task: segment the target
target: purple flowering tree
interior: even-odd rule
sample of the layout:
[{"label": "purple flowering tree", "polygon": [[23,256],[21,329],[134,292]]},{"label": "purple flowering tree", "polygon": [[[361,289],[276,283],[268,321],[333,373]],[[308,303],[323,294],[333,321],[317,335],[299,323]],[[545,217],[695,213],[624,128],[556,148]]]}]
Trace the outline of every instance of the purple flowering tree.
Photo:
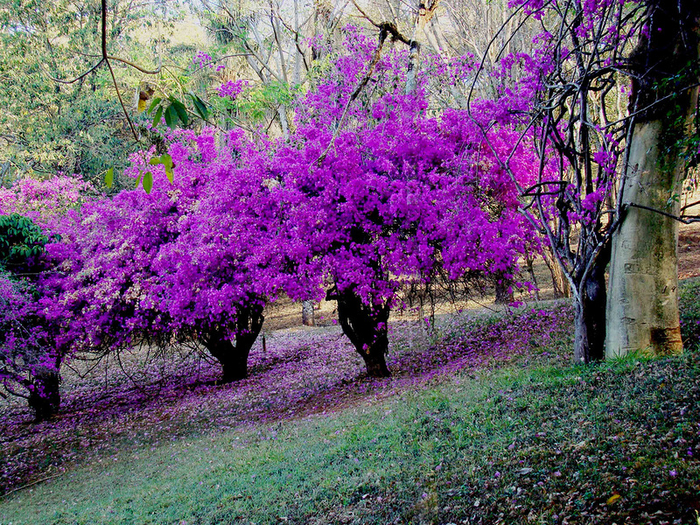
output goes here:
[{"label": "purple flowering tree", "polygon": [[[453,279],[472,271],[485,275],[511,272],[528,241],[529,230],[519,213],[515,187],[484,147],[480,132],[460,111],[448,112],[441,118],[427,117],[427,99],[421,87],[406,95],[405,89],[407,53],[386,53],[383,57],[373,42],[352,30],[348,52],[338,58],[329,74],[301,101],[295,136],[274,157],[272,166],[289,213],[284,225],[290,245],[289,256],[298,275],[318,275],[317,282],[328,286],[328,296],[337,300],[340,325],[366,364],[370,376],[389,376],[385,358],[388,345],[387,321],[402,286],[412,282],[430,282],[441,269]],[[287,290],[292,297],[302,299],[311,292],[303,286]],[[362,93],[362,86],[372,80],[373,93]]]},{"label": "purple flowering tree", "polygon": [[90,185],[74,177],[61,176],[49,180],[19,179],[11,188],[0,188],[0,310],[0,392],[26,398],[38,421],[50,417],[58,408],[60,401],[60,368],[67,350],[61,343],[61,325],[52,322],[42,305],[46,300],[47,291],[43,281],[56,270],[44,258],[44,247],[49,242],[51,229],[70,208],[87,199],[93,191]]},{"label": "purple flowering tree", "polygon": [[197,144],[197,148],[187,147],[181,142],[172,145],[169,150],[177,167],[177,177],[196,185],[199,197],[178,219],[176,240],[162,246],[154,262],[154,267],[159,275],[159,283],[154,292],[158,309],[169,316],[171,329],[181,337],[193,337],[200,341],[221,364],[223,369],[222,382],[229,382],[247,377],[247,363],[249,352],[263,325],[263,306],[275,297],[279,286],[279,276],[282,253],[275,237],[279,227],[278,203],[272,197],[267,183],[269,158],[268,145],[261,141],[259,147],[238,132],[230,132],[224,147],[215,148],[213,134],[206,132],[200,135],[184,134],[187,139]]},{"label": "purple flowering tree", "polygon": [[[143,163],[144,154],[134,154],[128,174],[135,178],[148,176],[154,180],[152,191],[147,193],[140,189],[122,191],[113,197],[84,204],[80,212],[69,216],[59,225],[60,241],[47,246],[48,254],[61,271],[46,278],[45,288],[56,291],[53,296],[44,298],[47,313],[65,321],[64,337],[74,352],[108,353],[143,341],[167,347],[179,341],[201,344],[222,364],[224,382],[246,377],[248,353],[262,326],[264,303],[275,292],[274,258],[265,256],[266,232],[273,232],[274,210],[268,209],[264,196],[270,191],[263,185],[262,171],[253,169],[259,154],[254,146],[236,133],[230,134],[227,146],[217,151],[211,129],[202,133],[180,130],[172,134],[166,161]],[[168,172],[174,164],[178,175],[170,182]]]}]

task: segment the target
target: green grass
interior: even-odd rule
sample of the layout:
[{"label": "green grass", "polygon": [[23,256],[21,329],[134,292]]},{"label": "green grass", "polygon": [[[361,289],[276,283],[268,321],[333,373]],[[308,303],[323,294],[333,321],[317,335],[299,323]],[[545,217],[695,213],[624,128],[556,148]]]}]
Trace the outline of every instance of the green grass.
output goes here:
[{"label": "green grass", "polygon": [[204,523],[335,523],[623,523],[694,523],[694,509],[700,508],[700,362],[695,352],[682,357],[651,361],[631,359],[589,368],[514,368],[485,372],[479,378],[464,374],[426,389],[407,392],[371,405],[349,408],[329,416],[316,416],[269,425],[251,424],[247,429],[188,438],[99,458],[68,471],[59,477],[0,499],[0,524]]}]

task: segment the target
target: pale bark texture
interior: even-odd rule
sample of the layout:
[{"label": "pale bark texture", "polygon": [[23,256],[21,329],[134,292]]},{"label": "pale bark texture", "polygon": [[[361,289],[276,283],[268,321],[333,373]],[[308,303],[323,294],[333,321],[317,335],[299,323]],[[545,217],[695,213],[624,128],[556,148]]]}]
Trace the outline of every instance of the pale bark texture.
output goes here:
[{"label": "pale bark texture", "polygon": [[551,246],[545,245],[542,252],[543,259],[549,270],[552,278],[553,291],[555,299],[571,297],[571,288],[566,276],[559,263],[553,253]]},{"label": "pale bark texture", "polygon": [[620,226],[614,234],[607,309],[606,357],[611,358],[638,352],[651,355],[675,354],[682,351],[678,305],[678,224],[673,218],[679,215],[679,199],[684,168],[680,141],[688,132],[697,107],[698,21],[700,6],[696,0],[680,0],[673,2],[651,0],[646,3],[649,17],[649,29],[630,58],[633,86],[630,108],[634,118],[621,202]]},{"label": "pale bark texture", "polygon": [[314,301],[310,300],[306,300],[302,302],[302,324],[305,326],[315,326],[315,320]]},{"label": "pale bark texture", "polygon": [[613,249],[610,268],[610,288],[607,307],[608,322],[606,352],[607,358],[623,356],[631,352],[640,352],[653,355],[678,353],[682,351],[678,306],[678,258],[677,254],[678,234],[677,220],[637,206],[661,210],[673,215],[679,215],[679,203],[671,198],[680,193],[680,178],[677,170],[661,169],[660,147],[664,130],[662,121],[652,121],[636,126],[630,149],[630,160],[623,193],[624,216],[620,227],[613,239]]}]

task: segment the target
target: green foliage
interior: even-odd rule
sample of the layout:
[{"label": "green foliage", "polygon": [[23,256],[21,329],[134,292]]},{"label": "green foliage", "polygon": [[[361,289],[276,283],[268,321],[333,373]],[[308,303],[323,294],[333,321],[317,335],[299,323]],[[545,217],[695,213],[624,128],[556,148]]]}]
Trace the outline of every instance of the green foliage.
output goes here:
[{"label": "green foliage", "polygon": [[700,63],[693,61],[682,68],[677,74],[668,76],[655,84],[653,89],[660,100],[667,99],[662,106],[667,109],[663,117],[665,125],[661,143],[664,150],[662,169],[669,170],[675,169],[677,163],[681,162],[687,177],[689,168],[697,167],[700,160],[700,114],[697,110],[693,114],[689,114],[688,109],[693,107],[691,100],[693,90],[686,86],[694,86],[700,74]]},{"label": "green foliage", "polygon": [[22,265],[29,257],[40,255],[49,239],[31,219],[18,214],[14,213],[10,215],[0,215],[0,268],[6,267],[10,270],[13,266]]},{"label": "green foliage", "polygon": [[[153,117],[152,126],[157,127],[161,122],[161,116],[165,119],[166,125],[172,129],[176,128],[181,124],[184,128],[190,124],[190,120],[187,107],[183,102],[173,95],[169,95],[166,101],[161,98],[155,98],[146,113]],[[187,94],[193,105],[193,112],[205,122],[209,115],[209,111],[205,102],[195,94],[191,92]]]},{"label": "green foliage", "polygon": [[681,333],[686,350],[700,349],[700,278],[686,280],[680,283],[679,303],[680,315]]},{"label": "green foliage", "polygon": [[256,85],[248,88],[239,96],[233,100],[227,97],[213,97],[210,102],[214,112],[222,116],[229,126],[241,122],[248,126],[256,126],[262,124],[274,114],[281,105],[287,106],[292,103],[297,93],[297,89],[283,82],[272,81],[268,83]]},{"label": "green foliage", "polygon": [[[107,69],[102,67],[72,83],[59,83],[52,79],[72,80],[79,77],[97,63],[101,54],[100,43],[101,10],[99,2],[75,4],[66,0],[51,2],[6,2],[0,12],[0,106],[0,164],[10,166],[10,180],[24,173],[33,174],[77,173],[96,183],[110,167],[118,171],[127,166],[129,153],[137,148],[115,91],[115,86]],[[183,15],[176,6],[159,2],[134,6],[118,0],[108,3],[108,45],[111,53],[153,70],[159,57],[168,61],[159,76],[149,76],[159,92],[180,92],[182,86],[165,80],[178,77],[177,69],[191,61],[192,45],[168,46],[170,38],[178,38],[172,22]],[[115,61],[114,67],[120,92],[134,121],[141,122],[131,105],[133,90],[144,81],[143,73]],[[173,125],[190,120],[182,102],[173,97],[168,117]],[[144,137],[138,149],[148,149],[150,133],[143,133]],[[206,104],[197,102],[194,113],[199,115]],[[120,180],[112,175],[115,190],[121,189]]]},{"label": "green foliage", "polygon": [[151,191],[153,186],[153,177],[152,172],[148,171],[146,171],[143,175],[143,187],[146,193],[150,194]]},{"label": "green foliage", "polygon": [[107,188],[111,188],[113,184],[114,180],[114,168],[109,168],[105,174],[105,175],[104,181]]},{"label": "green foliage", "polygon": [[[73,84],[58,84],[50,78],[69,78],[89,68],[94,59],[83,56],[96,50],[97,11],[94,6],[83,6],[77,10],[69,7],[66,2],[54,2],[31,8],[34,2],[6,3],[0,36],[0,100],[3,110],[0,114],[0,134],[3,144],[0,161],[8,162],[16,173],[54,173],[58,171],[96,175],[121,159],[124,163],[127,146],[123,126],[114,124],[121,120],[119,103],[109,91],[109,81],[104,72],[97,72]],[[74,49],[80,49],[84,55],[74,53]]]},{"label": "green foliage", "polygon": [[206,104],[194,93],[190,92],[188,95],[191,99],[193,103],[195,111],[202,120],[206,121],[209,116],[209,110]]},{"label": "green foliage", "polygon": [[158,165],[163,164],[168,180],[173,184],[174,176],[174,164],[172,158],[169,154],[165,153],[158,157],[154,157],[149,160],[149,164],[154,165]]}]

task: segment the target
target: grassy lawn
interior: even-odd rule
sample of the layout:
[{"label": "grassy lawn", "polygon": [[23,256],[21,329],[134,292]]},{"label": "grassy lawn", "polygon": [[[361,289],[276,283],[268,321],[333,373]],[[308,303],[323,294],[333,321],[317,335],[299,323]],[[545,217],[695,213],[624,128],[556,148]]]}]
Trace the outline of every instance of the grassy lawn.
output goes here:
[{"label": "grassy lawn", "polygon": [[397,395],[371,407],[350,408],[326,417],[317,416],[173,442],[148,449],[107,456],[68,472],[59,478],[7,497],[0,507],[2,523],[426,523],[473,522],[610,523],[630,518],[632,523],[692,523],[694,508],[700,508],[700,362],[694,353],[686,357],[647,362],[633,360],[592,368],[499,370],[476,379],[459,375],[435,387]]},{"label": "grassy lawn", "polygon": [[[395,336],[392,365],[398,376],[394,380],[371,381],[360,378],[313,376],[323,387],[299,380],[288,384],[280,399],[235,421],[235,393],[246,392],[246,383],[225,393],[209,390],[178,397],[169,409],[139,401],[140,408],[109,416],[118,423],[88,422],[66,413],[62,423],[43,430],[63,438],[41,442],[41,451],[54,461],[96,429],[112,432],[113,439],[94,440],[56,477],[0,498],[0,524],[72,523],[255,524],[522,523],[612,523],[697,524],[695,511],[700,509],[700,357],[696,349],[680,357],[651,360],[634,358],[586,368],[570,366],[563,357],[570,350],[566,316],[543,317],[556,324],[540,327],[539,334],[518,340],[518,321],[487,321],[465,328],[446,327],[439,341],[430,341],[431,363],[407,341]],[[502,344],[486,335],[496,333],[528,351],[511,351],[506,359],[489,359],[473,348]],[[261,363],[257,373],[271,381],[267,395],[283,387]],[[65,434],[80,434],[71,441]]]}]

